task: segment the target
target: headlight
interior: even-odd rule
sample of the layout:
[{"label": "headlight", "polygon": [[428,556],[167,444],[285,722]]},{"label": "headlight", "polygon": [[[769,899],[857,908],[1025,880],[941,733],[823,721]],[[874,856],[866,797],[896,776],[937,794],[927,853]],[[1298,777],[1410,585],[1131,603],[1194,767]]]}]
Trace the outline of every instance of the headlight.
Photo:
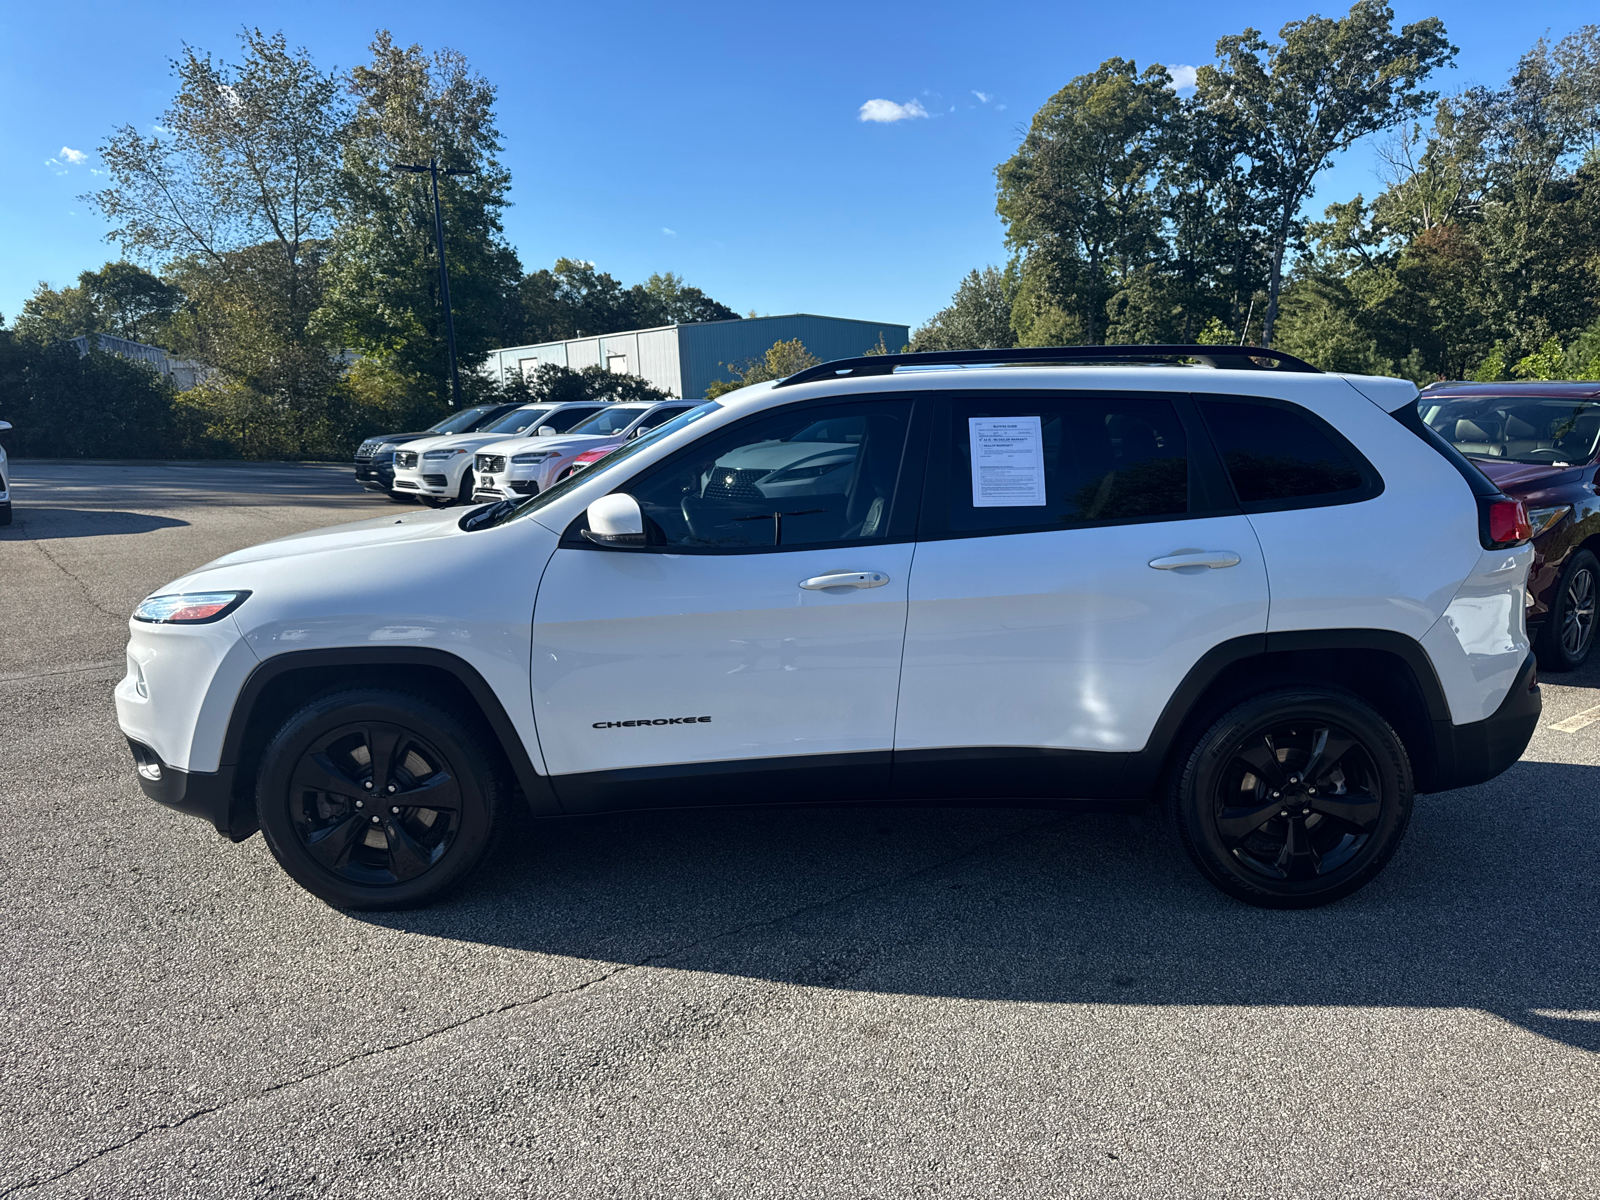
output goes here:
[{"label": "headlight", "polygon": [[1572,511],[1572,505],[1558,505],[1557,506],[1533,508],[1527,509],[1533,537],[1537,537],[1553,527]]},{"label": "headlight", "polygon": [[223,591],[158,595],[146,598],[135,610],[133,618],[138,621],[152,623],[210,623],[221,619],[233,611],[250,595],[251,591]]},{"label": "headlight", "polygon": [[392,443],[384,442],[375,446],[372,452],[374,455],[387,452],[393,452],[396,448],[396,444]]},{"label": "headlight", "polygon": [[531,464],[545,461],[559,456],[559,452],[552,450],[520,453],[512,456],[511,461],[518,464]]},{"label": "headlight", "polygon": [[424,460],[442,460],[468,452],[462,448],[454,448],[452,449],[438,449],[425,451],[422,456]]}]

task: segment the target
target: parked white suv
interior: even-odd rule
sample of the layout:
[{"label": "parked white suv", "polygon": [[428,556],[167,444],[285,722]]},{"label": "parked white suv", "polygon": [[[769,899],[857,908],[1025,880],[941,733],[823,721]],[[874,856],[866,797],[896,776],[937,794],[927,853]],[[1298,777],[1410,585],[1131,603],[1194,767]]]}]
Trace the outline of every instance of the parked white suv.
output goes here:
[{"label": "parked white suv", "polygon": [[608,403],[598,401],[555,404],[527,404],[510,412],[489,427],[471,433],[440,436],[408,442],[395,450],[393,492],[416,495],[439,504],[471,500],[474,484],[472,466],[475,452],[482,446],[520,435],[531,435],[546,427],[560,434],[612,406]]},{"label": "parked white suv", "polygon": [[1458,788],[1499,774],[1524,750],[1541,708],[1523,617],[1529,550],[1526,513],[1419,420],[1410,382],[1326,374],[1274,352],[1212,346],[890,355],[834,362],[702,404],[540,495],[454,513],[420,512],[316,530],[227,555],[180,578],[138,606],[116,705],[146,793],[241,840],[258,826],[289,875],[331,904],[368,909],[419,905],[471,870],[519,793],[537,816],[684,805],[900,800],[1137,805],[1158,796],[1194,863],[1222,891],[1258,906],[1305,907],[1341,898],[1373,878],[1399,845],[1416,792]]},{"label": "parked white suv", "polygon": [[[13,509],[9,491],[9,466],[7,454],[4,446],[0,444],[0,527],[9,526],[12,522]],[[0,435],[8,432],[13,428],[10,422],[0,421]]]},{"label": "parked white suv", "polygon": [[675,400],[655,403],[616,403],[569,428],[560,436],[552,438],[516,438],[485,445],[476,452],[474,500],[487,501],[533,495],[550,487],[572,464],[579,454],[598,447],[614,448],[695,407],[700,402]]}]

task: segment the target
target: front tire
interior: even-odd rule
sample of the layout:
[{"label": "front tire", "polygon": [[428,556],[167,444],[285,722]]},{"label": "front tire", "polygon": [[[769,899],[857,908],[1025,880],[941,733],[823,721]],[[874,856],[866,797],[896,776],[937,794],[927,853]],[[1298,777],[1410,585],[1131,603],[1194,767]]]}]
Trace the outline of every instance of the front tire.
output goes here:
[{"label": "front tire", "polygon": [[307,704],[286,721],[265,749],[257,783],[257,814],[267,844],[282,867],[301,886],[336,907],[367,910],[410,908],[430,903],[460,883],[491,844],[505,789],[494,766],[501,756],[483,733],[418,695],[378,688],[359,688],[327,694]]},{"label": "front tire", "polygon": [[0,527],[11,526],[13,512],[11,502],[0,505]]},{"label": "front tire", "polygon": [[1178,838],[1204,876],[1219,889],[1241,901],[1265,908],[1308,908],[1330,903],[1357,891],[1379,873],[1398,847],[1410,817],[1413,795],[1412,773],[1404,747],[1384,718],[1354,694],[1331,688],[1303,687],[1265,693],[1233,708],[1196,737],[1172,784],[1168,809]]},{"label": "front tire", "polygon": [[1564,568],[1554,591],[1547,616],[1535,647],[1541,669],[1552,672],[1566,672],[1580,669],[1589,659],[1596,641],[1596,602],[1600,587],[1600,560],[1589,550],[1581,550],[1572,557]]}]

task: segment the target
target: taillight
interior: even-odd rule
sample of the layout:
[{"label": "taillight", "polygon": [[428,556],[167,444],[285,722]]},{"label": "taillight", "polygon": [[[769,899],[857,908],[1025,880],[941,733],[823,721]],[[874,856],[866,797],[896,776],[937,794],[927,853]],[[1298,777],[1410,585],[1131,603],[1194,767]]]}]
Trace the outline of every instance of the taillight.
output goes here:
[{"label": "taillight", "polygon": [[1483,543],[1486,549],[1502,549],[1515,547],[1531,540],[1533,533],[1530,520],[1522,502],[1502,496],[1480,498],[1480,510],[1483,518],[1482,525]]}]

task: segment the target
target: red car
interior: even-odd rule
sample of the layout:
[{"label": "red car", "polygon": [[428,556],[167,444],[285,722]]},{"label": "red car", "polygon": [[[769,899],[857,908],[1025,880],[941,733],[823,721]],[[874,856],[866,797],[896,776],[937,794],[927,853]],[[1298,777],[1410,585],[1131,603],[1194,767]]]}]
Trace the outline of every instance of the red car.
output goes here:
[{"label": "red car", "polygon": [[1417,405],[1424,423],[1456,446],[1508,495],[1525,503],[1534,532],[1535,559],[1530,574],[1527,620],[1542,670],[1567,671],[1581,667],[1594,649],[1597,589],[1600,585],[1600,497],[1596,493],[1597,464],[1600,460],[1600,382],[1539,381],[1520,383],[1440,383],[1424,389]]},{"label": "red car", "polygon": [[577,456],[574,460],[558,478],[564,478],[598,461],[616,449],[616,445],[608,445],[600,448],[589,450]]}]

